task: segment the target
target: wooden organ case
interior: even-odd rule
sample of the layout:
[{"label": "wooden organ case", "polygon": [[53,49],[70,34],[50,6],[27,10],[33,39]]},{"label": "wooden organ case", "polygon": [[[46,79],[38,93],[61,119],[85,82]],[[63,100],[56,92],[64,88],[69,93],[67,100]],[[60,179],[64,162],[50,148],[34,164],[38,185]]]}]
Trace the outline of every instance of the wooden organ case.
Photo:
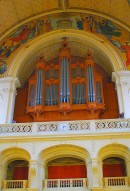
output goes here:
[{"label": "wooden organ case", "polygon": [[68,42],[66,38],[62,42],[62,46],[59,52],[59,63],[51,63],[47,64],[44,59],[43,55],[40,55],[38,61],[36,65],[36,70],[35,74],[31,76],[29,80],[29,84],[27,109],[27,113],[32,117],[34,121],[49,121],[72,120],[98,119],[100,114],[102,113],[105,108],[104,103],[103,91],[102,84],[102,78],[101,74],[96,71],[92,52],[88,50],[86,54],[85,61],[78,61],[72,62],[72,58],[70,49],[68,46]]}]

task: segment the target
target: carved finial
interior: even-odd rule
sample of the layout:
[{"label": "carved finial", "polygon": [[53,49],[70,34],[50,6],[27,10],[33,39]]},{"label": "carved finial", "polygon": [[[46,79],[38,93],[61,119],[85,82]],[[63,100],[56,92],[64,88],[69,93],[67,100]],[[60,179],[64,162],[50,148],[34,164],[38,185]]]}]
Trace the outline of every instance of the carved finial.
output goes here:
[{"label": "carved finial", "polygon": [[59,51],[60,52],[59,57],[60,62],[63,58],[67,58],[70,59],[71,58],[71,54],[70,49],[68,46],[68,38],[67,37],[63,37],[62,40],[64,41],[61,42],[62,46]]},{"label": "carved finial", "polygon": [[68,47],[68,43],[67,39],[69,39],[67,37],[63,37],[62,40],[63,40],[62,43],[62,47],[65,47],[63,48]]},{"label": "carved finial", "polygon": [[40,62],[45,61],[43,53],[40,53],[39,57],[38,55],[38,62]]},{"label": "carved finial", "polygon": [[93,57],[93,52],[88,49],[86,53],[86,58],[88,59],[92,59]]}]

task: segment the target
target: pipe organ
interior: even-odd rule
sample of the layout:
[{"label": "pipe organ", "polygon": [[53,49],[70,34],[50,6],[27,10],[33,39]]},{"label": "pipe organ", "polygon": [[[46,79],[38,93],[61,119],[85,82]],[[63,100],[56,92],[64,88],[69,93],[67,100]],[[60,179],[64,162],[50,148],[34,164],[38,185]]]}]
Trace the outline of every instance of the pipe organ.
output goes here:
[{"label": "pipe organ", "polygon": [[102,78],[101,74],[96,71],[92,52],[88,50],[86,54],[85,61],[79,61],[78,59],[74,62],[72,62],[72,58],[70,48],[68,47],[68,43],[67,38],[64,37],[59,53],[59,58],[58,62],[52,62],[46,63],[42,54],[39,57],[38,61],[36,65],[36,72],[30,77],[29,82],[28,99],[27,108],[27,113],[32,117],[34,121],[51,121],[55,120],[56,121],[60,120],[93,119],[98,119],[100,115],[105,109],[102,82]]}]

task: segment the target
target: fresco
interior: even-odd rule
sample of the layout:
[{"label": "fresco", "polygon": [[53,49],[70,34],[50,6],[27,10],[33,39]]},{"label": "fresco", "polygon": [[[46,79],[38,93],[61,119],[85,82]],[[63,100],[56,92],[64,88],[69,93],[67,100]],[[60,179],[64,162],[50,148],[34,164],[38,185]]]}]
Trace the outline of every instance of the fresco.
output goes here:
[{"label": "fresco", "polygon": [[58,29],[64,29],[71,28],[79,30],[83,30],[89,32],[102,35],[106,38],[123,52],[126,50],[122,47],[122,46],[125,41],[128,41],[129,35],[127,31],[108,20],[100,17],[85,14],[75,13],[59,13],[61,14],[56,14],[50,15],[48,18],[47,16],[33,20],[21,26],[14,31],[4,39],[0,42],[0,74],[4,73],[6,70],[6,63],[11,54],[22,45],[36,37],[45,33]]},{"label": "fresco", "polygon": [[4,60],[0,60],[0,74],[3,74],[6,70],[6,62]]}]

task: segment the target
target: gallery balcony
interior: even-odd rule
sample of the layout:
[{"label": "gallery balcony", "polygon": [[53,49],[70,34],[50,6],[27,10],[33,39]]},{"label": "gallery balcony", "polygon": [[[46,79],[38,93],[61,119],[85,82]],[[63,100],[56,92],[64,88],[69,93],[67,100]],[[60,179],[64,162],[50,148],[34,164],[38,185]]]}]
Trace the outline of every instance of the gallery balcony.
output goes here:
[{"label": "gallery balcony", "polygon": [[90,120],[72,121],[52,122],[43,122],[23,123],[1,124],[0,125],[0,137],[1,139],[7,137],[11,139],[11,135],[14,138],[18,136],[28,136],[33,137],[37,136],[39,137],[43,137],[43,135],[47,135],[48,137],[52,136],[56,137],[69,136],[92,136],[97,136],[102,134],[103,135],[109,136],[110,134],[115,135],[113,134],[117,135],[119,133],[120,135],[125,134],[130,132],[130,119],[109,119],[105,120]]},{"label": "gallery balcony", "polygon": [[[46,191],[51,190],[61,190],[63,191],[67,189],[73,190],[78,191],[76,190],[84,191],[88,189],[88,180],[84,178],[80,178],[82,179],[47,179],[43,181],[43,185],[42,190]],[[127,177],[111,177],[107,178],[103,178],[103,182],[104,184],[102,189],[100,190],[105,191],[109,190],[108,189],[112,191],[116,190],[123,191],[121,190],[128,191],[129,191],[129,183],[130,179]],[[3,182],[2,191],[14,191],[18,190],[23,191],[27,191],[28,189],[28,181],[26,180],[4,180]]]}]

